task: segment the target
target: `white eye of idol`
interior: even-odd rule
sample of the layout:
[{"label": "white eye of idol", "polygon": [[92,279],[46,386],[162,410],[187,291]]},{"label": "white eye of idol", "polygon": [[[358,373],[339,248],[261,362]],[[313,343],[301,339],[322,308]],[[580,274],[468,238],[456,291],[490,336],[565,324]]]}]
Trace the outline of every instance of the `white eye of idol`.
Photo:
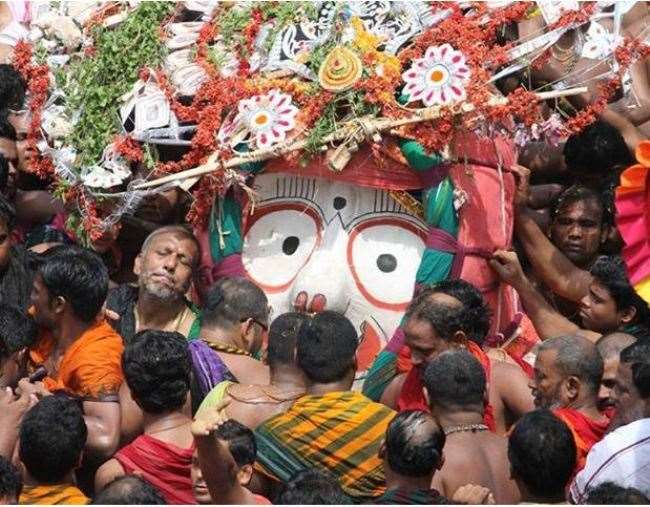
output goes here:
[{"label": "white eye of idol", "polygon": [[253,281],[265,289],[281,289],[292,282],[300,270],[306,263],[320,240],[321,232],[320,219],[308,210],[301,210],[278,207],[274,207],[271,211],[260,209],[257,213],[253,223],[245,234],[242,255],[242,261],[247,272]]},{"label": "white eye of idol", "polygon": [[423,232],[415,226],[403,220],[386,218],[362,223],[351,232],[348,250],[348,261],[354,278],[361,292],[374,305],[388,309],[400,310],[407,305],[411,298],[416,275],[424,249]]}]

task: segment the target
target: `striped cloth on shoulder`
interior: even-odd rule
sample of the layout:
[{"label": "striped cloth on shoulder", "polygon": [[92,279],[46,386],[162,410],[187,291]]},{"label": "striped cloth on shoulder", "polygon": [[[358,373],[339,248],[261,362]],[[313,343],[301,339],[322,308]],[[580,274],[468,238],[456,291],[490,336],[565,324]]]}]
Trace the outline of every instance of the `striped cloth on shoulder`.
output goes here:
[{"label": "striped cloth on shoulder", "polygon": [[379,448],[389,423],[395,415],[394,411],[383,405],[374,402],[359,393],[348,391],[329,393],[323,396],[306,395],[299,399],[286,413],[273,417],[256,429],[256,440],[258,448],[256,468],[267,476],[280,481],[288,481],[295,473],[308,468],[315,468],[332,474],[338,479],[345,493],[356,501],[371,500],[385,493],[385,481],[382,463],[378,455]]}]

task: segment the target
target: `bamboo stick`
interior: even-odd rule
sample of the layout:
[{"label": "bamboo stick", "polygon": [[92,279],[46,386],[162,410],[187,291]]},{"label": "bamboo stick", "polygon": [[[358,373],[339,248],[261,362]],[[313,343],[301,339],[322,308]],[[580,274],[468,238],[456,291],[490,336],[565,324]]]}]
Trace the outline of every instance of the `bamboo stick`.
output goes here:
[{"label": "bamboo stick", "polygon": [[[294,151],[305,148],[309,142],[305,139],[295,141],[278,145],[270,149],[253,151],[230,159],[223,163],[219,161],[216,153],[212,154],[205,163],[200,166],[136,185],[134,190],[143,190],[172,182],[179,183],[185,179],[198,177],[220,169],[231,168],[248,163],[266,160]],[[413,123],[434,120],[440,116],[441,107],[413,110],[414,114],[410,117],[397,119],[381,118],[362,118],[343,124],[341,128],[324,138],[322,142],[325,145],[346,139],[352,136],[364,136],[373,132],[382,132]],[[564,90],[536,93],[537,99],[540,101],[562,97],[572,96],[588,92],[586,86]],[[453,113],[460,114],[471,112],[476,108],[470,103],[463,103]],[[506,104],[508,98],[493,96],[489,101],[489,105],[494,106]]]}]

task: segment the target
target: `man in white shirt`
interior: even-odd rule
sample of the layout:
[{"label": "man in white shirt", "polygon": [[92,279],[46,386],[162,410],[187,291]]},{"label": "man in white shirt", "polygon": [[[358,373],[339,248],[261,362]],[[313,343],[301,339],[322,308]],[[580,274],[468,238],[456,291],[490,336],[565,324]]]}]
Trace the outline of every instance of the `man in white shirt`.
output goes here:
[{"label": "man in white shirt", "polygon": [[613,396],[616,412],[611,427],[616,429],[610,433],[601,441],[593,446],[589,454],[584,468],[577,476],[570,488],[571,500],[575,503],[582,503],[589,489],[608,481],[624,487],[634,487],[646,495],[650,495],[650,340],[639,340],[622,351]]}]

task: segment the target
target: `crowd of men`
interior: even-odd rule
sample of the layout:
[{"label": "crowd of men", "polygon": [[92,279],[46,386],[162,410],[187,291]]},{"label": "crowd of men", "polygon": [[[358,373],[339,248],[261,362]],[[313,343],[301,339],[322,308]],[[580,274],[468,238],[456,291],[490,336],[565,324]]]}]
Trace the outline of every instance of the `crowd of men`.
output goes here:
[{"label": "crowd of men", "polygon": [[[0,388],[0,499],[5,503],[44,504],[330,504],[649,503],[650,490],[650,310],[628,281],[613,220],[612,183],[633,158],[620,130],[601,120],[566,141],[563,177],[535,187],[529,169],[520,166],[515,222],[516,251],[495,251],[489,263],[503,281],[515,289],[541,341],[526,358],[515,359],[485,344],[492,316],[479,290],[464,280],[448,280],[417,290],[401,325],[411,361],[405,373],[395,367],[400,351],[391,340],[368,371],[362,391],[352,389],[357,369],[358,331],[344,315],[331,311],[274,315],[264,292],[246,278],[222,277],[199,300],[193,291],[201,245],[179,217],[185,202],[174,191],[154,197],[86,248],[63,225],[67,210],[31,172],[24,82],[11,66],[0,64]],[[604,168],[596,179],[585,176],[592,165]]]}]

